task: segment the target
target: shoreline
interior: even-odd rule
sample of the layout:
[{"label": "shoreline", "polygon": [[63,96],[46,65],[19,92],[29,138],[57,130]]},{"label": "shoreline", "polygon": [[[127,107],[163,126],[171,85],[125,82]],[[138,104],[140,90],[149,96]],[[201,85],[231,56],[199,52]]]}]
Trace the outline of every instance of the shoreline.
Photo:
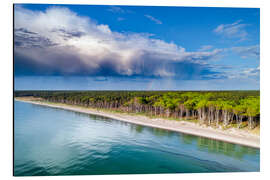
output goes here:
[{"label": "shoreline", "polygon": [[96,115],[111,118],[117,120],[139,125],[167,130],[177,132],[194,135],[231,143],[247,146],[255,148],[260,148],[260,138],[258,135],[254,135],[240,130],[234,129],[223,130],[219,129],[215,129],[211,127],[205,127],[191,122],[183,121],[168,120],[160,118],[150,118],[146,116],[140,115],[130,115],[122,113],[110,112],[89,108],[72,105],[64,104],[52,104],[44,102],[15,98],[14,101],[19,101],[38,105],[67,110],[88,114]]}]

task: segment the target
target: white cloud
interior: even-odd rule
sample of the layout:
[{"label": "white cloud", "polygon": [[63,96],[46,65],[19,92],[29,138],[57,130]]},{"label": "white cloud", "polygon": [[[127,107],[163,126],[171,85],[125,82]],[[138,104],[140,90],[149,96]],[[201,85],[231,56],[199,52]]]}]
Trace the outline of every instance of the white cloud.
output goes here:
[{"label": "white cloud", "polygon": [[117,6],[112,6],[107,10],[112,12],[115,13],[125,13],[125,10]]},{"label": "white cloud", "polygon": [[[195,66],[204,65],[206,60],[214,58],[222,51],[218,49],[205,52],[187,52],[184,48],[173,43],[153,38],[148,34],[113,32],[108,25],[103,24],[99,24],[87,17],[82,17],[66,8],[58,8],[56,7],[50,8],[45,11],[32,11],[19,7],[15,7],[15,55],[16,59],[15,63],[34,66],[36,69],[41,66],[50,69],[51,73],[76,74],[93,74],[99,76],[113,75],[128,76],[136,75],[153,76],[174,76],[175,73],[169,64],[185,62],[191,63]],[[179,73],[185,73],[184,71]]]},{"label": "white cloud", "polygon": [[122,17],[121,17],[119,17],[118,16],[117,21],[122,21],[126,19]]},{"label": "white cloud", "polygon": [[200,46],[202,47],[198,50],[201,51],[207,51],[212,49],[214,47],[211,45],[203,45],[205,46]]},{"label": "white cloud", "polygon": [[241,20],[240,20],[230,24],[221,24],[214,29],[213,31],[217,34],[227,38],[236,38],[240,40],[241,41],[246,40],[247,38],[248,33],[247,32],[245,29],[245,28],[247,25],[248,24],[243,24],[242,25]]},{"label": "white cloud", "polygon": [[255,67],[257,68],[240,68],[236,70],[238,71],[229,72],[227,73],[227,77],[230,79],[254,79],[259,80],[260,76],[260,67]]},{"label": "white cloud", "polygon": [[245,59],[246,58],[251,58],[249,57],[253,58],[256,57],[254,58],[259,59],[260,57],[260,49],[259,45],[256,45],[252,46],[246,46],[232,47],[231,50],[239,55],[240,55],[240,57]]},{"label": "white cloud", "polygon": [[129,10],[126,9],[118,6],[112,6],[108,9],[107,10],[113,13],[123,14],[126,13],[135,13],[133,11]]},{"label": "white cloud", "polygon": [[259,76],[260,72],[260,67],[256,67],[258,68],[248,68],[243,71],[243,73],[244,75],[249,77],[252,76],[257,76],[255,77]]},{"label": "white cloud", "polygon": [[159,20],[150,15],[145,15],[145,17],[146,17],[157,24],[161,24],[163,23]]}]

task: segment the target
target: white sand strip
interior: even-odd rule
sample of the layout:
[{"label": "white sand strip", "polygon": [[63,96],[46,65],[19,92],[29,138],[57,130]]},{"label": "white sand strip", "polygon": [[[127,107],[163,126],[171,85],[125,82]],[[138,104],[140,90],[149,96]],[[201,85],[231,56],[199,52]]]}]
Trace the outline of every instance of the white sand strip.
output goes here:
[{"label": "white sand strip", "polygon": [[78,106],[62,104],[51,104],[49,103],[18,99],[16,98],[15,100],[21,101],[34,104],[63,109],[84,113],[107,117],[110,118],[135,124],[152,127],[178,132],[214,139],[232,143],[253,147],[260,148],[260,137],[257,135],[251,134],[242,130],[237,129],[233,128],[226,130],[218,129],[210,128],[212,127],[201,126],[195,123],[184,121],[167,120],[159,118],[153,119],[146,116],[138,115],[130,115],[123,113],[119,113],[103,111],[90,108],[86,108]]}]

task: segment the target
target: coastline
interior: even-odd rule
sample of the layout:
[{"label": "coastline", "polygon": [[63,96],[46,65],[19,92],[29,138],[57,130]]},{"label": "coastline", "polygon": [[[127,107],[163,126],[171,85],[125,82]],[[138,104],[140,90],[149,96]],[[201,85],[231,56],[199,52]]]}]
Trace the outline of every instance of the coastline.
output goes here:
[{"label": "coastline", "polygon": [[15,98],[15,101],[20,101],[33,104],[45,106],[73,111],[88,114],[96,115],[111,118],[117,120],[139,125],[147,126],[150,127],[163,129],[171,131],[209,138],[231,143],[247,146],[256,148],[260,148],[260,136],[252,134],[239,130],[233,129],[223,130],[219,129],[215,129],[211,127],[206,127],[190,122],[184,121],[180,121],[168,120],[160,118],[150,118],[146,116],[140,115],[131,115],[122,113],[110,112],[89,108],[71,105],[63,104],[52,104],[38,101]]}]

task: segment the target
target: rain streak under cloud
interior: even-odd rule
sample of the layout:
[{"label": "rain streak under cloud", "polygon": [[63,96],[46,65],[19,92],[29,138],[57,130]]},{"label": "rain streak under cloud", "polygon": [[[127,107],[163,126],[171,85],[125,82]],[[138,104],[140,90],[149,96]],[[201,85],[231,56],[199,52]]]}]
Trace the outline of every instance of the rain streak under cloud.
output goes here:
[{"label": "rain streak under cloud", "polygon": [[205,72],[212,74],[217,73],[208,66],[207,61],[218,57],[222,50],[220,49],[214,49],[210,51],[187,52],[184,48],[173,43],[153,38],[152,35],[144,33],[124,33],[112,32],[108,25],[98,24],[87,17],[80,17],[75,13],[66,8],[48,8],[45,12],[37,11],[33,11],[18,7],[15,11],[15,53],[17,65],[25,64],[36,71],[31,73],[52,74],[57,74],[111,76],[138,76],[157,77],[188,76],[188,72],[184,72],[187,67],[190,71],[194,71],[198,75]]},{"label": "rain streak under cloud", "polygon": [[[26,8],[21,5],[15,5],[14,16],[14,40],[15,76],[77,76],[94,77],[94,80],[98,82],[110,80],[106,77],[121,78],[145,78],[152,79],[191,80],[235,79],[245,77],[259,80],[259,64],[235,67],[225,62],[230,60],[231,56],[242,61],[250,61],[253,57],[254,61],[259,61],[260,49],[257,43],[246,46],[233,43],[231,47],[223,47],[212,44],[205,44],[192,50],[187,50],[184,43],[166,40],[146,29],[145,32],[111,30],[110,25],[89,16],[84,16],[69,8],[58,6],[49,6],[42,10],[35,10]],[[208,32],[214,36],[236,40],[236,42],[245,41],[249,35],[246,29],[250,25],[239,20],[228,23],[219,23]],[[105,11],[115,14],[120,15],[116,20],[118,22],[120,17],[126,21],[120,21],[126,23],[130,20],[125,14],[137,14],[135,10],[130,11],[119,7],[113,7],[118,9],[110,12],[106,6]],[[166,21],[160,19],[155,15],[150,14],[140,14],[147,22],[157,26],[162,26],[166,25]]]}]

